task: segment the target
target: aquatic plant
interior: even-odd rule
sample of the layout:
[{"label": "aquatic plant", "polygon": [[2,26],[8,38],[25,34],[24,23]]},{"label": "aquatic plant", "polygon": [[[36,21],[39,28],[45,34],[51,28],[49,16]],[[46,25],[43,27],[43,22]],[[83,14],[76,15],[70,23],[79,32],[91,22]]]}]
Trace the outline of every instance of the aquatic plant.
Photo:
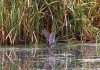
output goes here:
[{"label": "aquatic plant", "polygon": [[[91,30],[95,30],[95,27],[97,31],[100,31],[99,17],[98,19],[99,15],[100,17],[99,8],[99,0],[62,0],[25,0],[24,1],[20,0],[1,0],[0,3],[0,37],[1,39],[0,43],[4,45],[6,44],[7,45],[24,44],[30,44],[37,43],[41,43],[43,39],[41,35],[41,30],[45,29],[49,31],[50,32],[54,31],[58,34],[57,35],[60,43],[60,39],[63,42],[68,42],[65,40],[71,40],[75,39],[82,42],[86,42],[91,41],[96,38],[93,38],[96,37],[96,32],[95,32],[93,37],[91,32]],[[88,28],[90,25],[91,27],[91,29]],[[89,37],[91,38],[88,38]],[[94,39],[91,39],[92,38]]]}]

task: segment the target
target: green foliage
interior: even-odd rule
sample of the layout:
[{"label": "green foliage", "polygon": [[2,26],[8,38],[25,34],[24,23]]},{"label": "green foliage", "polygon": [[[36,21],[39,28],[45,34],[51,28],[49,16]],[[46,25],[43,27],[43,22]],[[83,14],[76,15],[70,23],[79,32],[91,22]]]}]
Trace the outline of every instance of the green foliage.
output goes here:
[{"label": "green foliage", "polygon": [[[17,37],[21,38],[26,41],[31,42],[31,39],[33,35],[33,32],[35,32],[36,38],[39,38],[40,36],[41,30],[45,29],[49,31],[49,32],[54,31],[60,36],[67,37],[67,40],[70,36],[71,35],[79,33],[78,34],[81,38],[82,36],[84,27],[90,24],[92,24],[93,19],[99,17],[98,13],[99,14],[97,9],[95,9],[96,6],[97,8],[99,4],[94,0],[61,0],[1,0],[0,3],[0,28],[2,28],[5,34],[4,37],[5,37],[9,35],[11,37],[11,41],[15,36],[15,41],[17,41]],[[89,22],[86,22],[87,21]]]}]

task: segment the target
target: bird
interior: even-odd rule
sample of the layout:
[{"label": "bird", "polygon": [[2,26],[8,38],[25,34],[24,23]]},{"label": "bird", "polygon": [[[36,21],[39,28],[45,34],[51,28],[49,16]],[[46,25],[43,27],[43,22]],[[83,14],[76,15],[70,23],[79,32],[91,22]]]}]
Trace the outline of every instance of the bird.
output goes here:
[{"label": "bird", "polygon": [[52,45],[55,43],[55,32],[51,32],[50,34],[47,30],[42,30],[42,33],[45,37],[48,43],[51,48],[55,46]]}]

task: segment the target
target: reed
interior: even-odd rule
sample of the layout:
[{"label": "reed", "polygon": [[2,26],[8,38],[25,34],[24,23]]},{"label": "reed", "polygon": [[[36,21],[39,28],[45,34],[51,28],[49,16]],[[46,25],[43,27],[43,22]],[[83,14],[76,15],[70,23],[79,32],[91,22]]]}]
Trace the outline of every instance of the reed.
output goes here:
[{"label": "reed", "polygon": [[[0,36],[1,40],[0,43],[4,45],[7,44],[7,45],[24,44],[41,43],[42,43],[42,39],[43,39],[41,35],[41,31],[45,29],[49,31],[50,32],[55,31],[59,38],[59,41],[61,38],[61,40],[66,42],[65,40],[75,39],[81,41],[81,42],[87,42],[87,38],[88,39],[86,36],[85,38],[85,33],[87,33],[87,36],[91,36],[91,33],[89,33],[91,30],[87,28],[91,25],[92,28],[93,26],[92,30],[95,30],[95,28],[99,31],[100,31],[99,19],[98,17],[100,16],[99,9],[99,0],[63,0],[27,0],[1,0],[0,3],[0,32],[1,32]],[[91,41],[91,38],[88,40]],[[93,36],[96,37],[96,36],[97,35]],[[85,39],[85,41],[84,41],[84,37]],[[34,35],[35,33],[35,37]],[[36,41],[37,39],[37,43]]]}]

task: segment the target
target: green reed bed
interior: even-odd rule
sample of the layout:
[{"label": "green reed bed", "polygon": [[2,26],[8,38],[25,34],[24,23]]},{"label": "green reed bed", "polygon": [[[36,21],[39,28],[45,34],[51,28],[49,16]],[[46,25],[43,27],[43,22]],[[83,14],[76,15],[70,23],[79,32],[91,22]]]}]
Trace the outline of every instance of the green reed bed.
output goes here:
[{"label": "green reed bed", "polygon": [[44,39],[41,35],[41,30],[47,29],[46,30],[50,31],[49,32],[53,31],[57,32],[56,33],[59,41],[60,40],[63,42],[68,42],[65,40],[72,40],[76,38],[76,40],[78,40],[82,42],[93,41],[91,40],[96,39],[96,33],[99,32],[100,32],[100,26],[98,21],[99,21],[98,17],[100,16],[99,9],[99,0],[62,0],[25,0],[1,0],[0,3],[0,38],[0,43],[4,45],[7,44],[7,45],[22,44],[43,43]]}]

